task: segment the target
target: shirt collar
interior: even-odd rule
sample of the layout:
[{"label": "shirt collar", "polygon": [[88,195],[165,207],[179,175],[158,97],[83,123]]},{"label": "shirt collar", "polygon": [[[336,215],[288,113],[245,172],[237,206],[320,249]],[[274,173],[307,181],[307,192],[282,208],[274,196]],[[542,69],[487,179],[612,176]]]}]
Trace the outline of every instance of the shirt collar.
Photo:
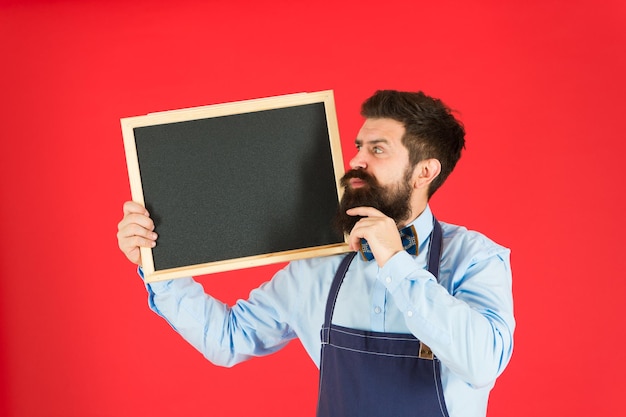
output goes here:
[{"label": "shirt collar", "polygon": [[422,246],[429,237],[433,229],[433,214],[428,204],[422,213],[412,222],[406,226],[413,225],[417,233],[419,253],[422,251]]}]

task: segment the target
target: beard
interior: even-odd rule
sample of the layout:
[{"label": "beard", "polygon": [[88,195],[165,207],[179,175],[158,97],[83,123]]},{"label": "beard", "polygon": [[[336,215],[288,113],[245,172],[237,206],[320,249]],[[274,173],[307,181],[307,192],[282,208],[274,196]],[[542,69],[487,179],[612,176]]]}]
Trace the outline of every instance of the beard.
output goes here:
[{"label": "beard", "polygon": [[[411,214],[410,199],[412,188],[410,184],[411,170],[407,169],[404,179],[395,184],[388,186],[381,186],[373,176],[361,170],[351,169],[340,179],[340,184],[344,189],[344,193],[340,202],[338,212],[335,218],[335,227],[341,233],[349,234],[354,226],[362,217],[358,216],[351,216],[345,213],[349,209],[364,206],[375,208],[394,220],[397,224],[409,218]],[[351,188],[348,181],[353,178],[358,178],[366,183],[360,188]]]}]

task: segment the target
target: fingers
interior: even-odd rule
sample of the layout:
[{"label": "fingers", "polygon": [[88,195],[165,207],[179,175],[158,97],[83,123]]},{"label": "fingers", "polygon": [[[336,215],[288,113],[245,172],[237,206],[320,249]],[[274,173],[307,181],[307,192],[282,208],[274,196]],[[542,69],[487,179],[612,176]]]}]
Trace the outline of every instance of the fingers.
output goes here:
[{"label": "fingers", "polygon": [[140,247],[153,248],[156,244],[157,235],[154,231],[154,223],[150,217],[148,211],[140,204],[133,202],[126,202],[123,207],[124,217],[119,223],[117,235],[119,248],[131,262],[141,265],[141,260]]},{"label": "fingers", "polygon": [[366,239],[377,262],[381,267],[396,253],[402,250],[402,244],[395,221],[378,210],[370,207],[358,207],[346,211],[347,215],[360,216],[362,217],[355,225],[350,233],[348,242],[350,249],[356,251],[360,250],[361,243],[361,239]]},{"label": "fingers", "polygon": [[128,201],[124,203],[123,208],[124,215],[135,213],[136,214],[143,214],[147,216],[149,216],[149,214],[146,208],[142,205],[133,201]]},{"label": "fingers", "polygon": [[387,218],[383,213],[376,209],[371,207],[357,207],[355,208],[349,209],[345,212],[351,216],[359,216],[363,217],[354,227],[349,236],[349,245],[350,249],[356,251],[360,250],[361,238],[368,240],[367,235],[377,223],[381,219]]},{"label": "fingers", "polygon": [[399,238],[399,234],[395,222],[391,219],[387,217],[364,217],[357,222],[351,232],[349,238],[349,243],[352,250],[360,250],[360,241],[362,238],[368,241],[371,246],[377,246],[381,244],[385,246],[393,246]]},{"label": "fingers", "polygon": [[[119,229],[117,235],[120,246],[125,246],[154,247],[158,236],[151,228],[146,228],[137,223],[133,223],[131,222]],[[152,221],[148,218],[150,222]]]},{"label": "fingers", "polygon": [[142,237],[150,238],[154,230],[154,223],[150,217],[146,214],[141,214],[131,213],[125,215],[118,225],[118,233],[123,232],[121,237],[129,237],[135,235],[144,236]]},{"label": "fingers", "polygon": [[351,216],[374,217],[387,217],[380,211],[372,207],[355,207],[346,211],[347,214]]}]

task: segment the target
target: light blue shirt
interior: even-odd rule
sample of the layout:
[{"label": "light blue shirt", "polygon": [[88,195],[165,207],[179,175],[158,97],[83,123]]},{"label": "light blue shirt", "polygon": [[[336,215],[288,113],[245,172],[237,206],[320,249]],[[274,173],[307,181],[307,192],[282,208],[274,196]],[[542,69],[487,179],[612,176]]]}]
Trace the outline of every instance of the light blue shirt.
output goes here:
[{"label": "light blue shirt", "polygon": [[[433,225],[433,215],[428,207],[413,223],[418,235],[418,256],[412,256],[405,252],[398,253],[380,269],[374,261],[364,261],[359,255],[353,260],[340,290],[332,323],[346,327],[382,332],[411,333],[427,345],[441,361],[444,396],[450,417],[484,417],[491,388],[508,363],[512,354],[514,326],[512,288],[509,250],[493,242],[481,234],[462,227],[443,223],[443,246],[439,282],[426,269],[427,252]],[[172,327],[215,365],[231,366],[250,358],[275,352],[297,337],[318,367],[320,362],[320,335],[329,288],[343,255],[291,261],[270,280],[251,292],[248,300],[240,300],[231,307],[205,294],[202,285],[189,278],[147,284],[150,308],[168,321]]]}]

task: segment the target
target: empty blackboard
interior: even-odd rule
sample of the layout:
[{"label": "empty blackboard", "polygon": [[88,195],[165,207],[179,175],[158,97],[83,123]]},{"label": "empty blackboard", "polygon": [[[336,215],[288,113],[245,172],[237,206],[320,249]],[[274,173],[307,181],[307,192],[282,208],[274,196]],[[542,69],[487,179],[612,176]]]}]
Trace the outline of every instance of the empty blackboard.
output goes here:
[{"label": "empty blackboard", "polygon": [[126,118],[121,121],[133,200],[145,205],[151,213],[159,238],[154,249],[142,248],[143,269],[147,282],[211,273],[303,258],[341,253],[348,250],[344,236],[333,229],[332,224],[341,194],[337,181],[344,173],[332,90],[316,93],[296,94],[164,112]]}]

